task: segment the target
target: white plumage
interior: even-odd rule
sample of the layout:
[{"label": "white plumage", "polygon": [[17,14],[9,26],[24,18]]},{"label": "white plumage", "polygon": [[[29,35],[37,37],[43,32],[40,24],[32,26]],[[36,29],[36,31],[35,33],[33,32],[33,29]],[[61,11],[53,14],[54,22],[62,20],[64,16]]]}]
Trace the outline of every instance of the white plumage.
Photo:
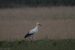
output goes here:
[{"label": "white plumage", "polygon": [[37,26],[28,32],[31,34],[32,33],[37,33],[38,31],[38,26]]},{"label": "white plumage", "polygon": [[35,27],[28,32],[25,36],[24,38],[30,37],[32,35],[38,32],[39,28],[40,25],[41,27],[40,23],[37,22]]}]

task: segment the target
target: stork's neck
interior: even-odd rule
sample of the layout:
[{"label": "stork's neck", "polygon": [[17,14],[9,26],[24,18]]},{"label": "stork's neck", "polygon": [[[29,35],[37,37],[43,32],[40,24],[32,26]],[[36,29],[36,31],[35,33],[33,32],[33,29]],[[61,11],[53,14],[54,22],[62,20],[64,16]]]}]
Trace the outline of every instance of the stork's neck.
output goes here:
[{"label": "stork's neck", "polygon": [[39,26],[40,25],[36,25],[35,28],[38,28]]}]

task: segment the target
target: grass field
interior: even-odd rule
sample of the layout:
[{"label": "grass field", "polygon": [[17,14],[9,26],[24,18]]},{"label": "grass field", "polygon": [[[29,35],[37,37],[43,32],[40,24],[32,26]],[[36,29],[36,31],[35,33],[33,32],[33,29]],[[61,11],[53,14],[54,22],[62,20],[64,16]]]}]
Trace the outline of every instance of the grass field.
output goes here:
[{"label": "grass field", "polygon": [[75,7],[66,7],[63,6],[59,7],[44,7],[30,8],[29,7],[23,8],[17,8],[9,9],[11,8],[4,9],[0,9],[0,40],[14,40],[19,39],[17,40],[21,40],[25,39],[23,38],[26,33],[36,25],[34,24],[38,21],[42,24],[42,28],[41,26],[40,30],[38,34],[35,34],[35,38],[39,39],[43,39],[47,38],[52,39],[70,39],[68,38],[72,39],[70,38],[74,39],[75,37]]},{"label": "grass field", "polygon": [[[75,46],[74,48],[75,44],[75,7],[71,7],[67,6],[69,7],[59,6],[61,7],[45,7],[29,8],[30,7],[22,8],[17,8],[9,9],[11,8],[4,9],[0,9],[0,50],[75,50]],[[39,33],[34,35],[34,40],[33,42],[27,41],[24,39],[24,35],[32,28],[36,25],[35,24],[38,20],[42,25],[42,27],[41,27],[39,32],[37,32]]]},{"label": "grass field", "polygon": [[0,42],[0,50],[75,50],[75,40],[71,39],[66,39],[68,40],[65,39],[63,40],[39,40],[31,42],[29,41],[23,41],[25,40],[19,41],[8,42],[4,41]]}]

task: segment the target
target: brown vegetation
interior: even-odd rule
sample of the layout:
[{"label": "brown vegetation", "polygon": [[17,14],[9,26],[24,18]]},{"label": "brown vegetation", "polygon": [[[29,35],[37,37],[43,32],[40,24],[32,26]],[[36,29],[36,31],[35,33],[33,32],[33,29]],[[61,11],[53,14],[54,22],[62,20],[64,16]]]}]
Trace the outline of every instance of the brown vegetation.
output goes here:
[{"label": "brown vegetation", "polygon": [[35,38],[40,39],[48,38],[51,39],[62,39],[66,38],[64,39],[70,38],[74,39],[75,37],[75,19],[74,21],[75,17],[75,7],[39,7],[41,8],[38,7],[36,8],[17,8],[13,9],[15,8],[11,9],[10,8],[6,9],[0,9],[0,40],[9,40],[13,39],[11,40],[25,39],[23,38],[24,36],[28,31],[29,30],[32,28],[33,28],[33,27],[38,20],[40,23],[42,23],[43,26],[40,28],[40,32],[37,34],[35,34]]}]

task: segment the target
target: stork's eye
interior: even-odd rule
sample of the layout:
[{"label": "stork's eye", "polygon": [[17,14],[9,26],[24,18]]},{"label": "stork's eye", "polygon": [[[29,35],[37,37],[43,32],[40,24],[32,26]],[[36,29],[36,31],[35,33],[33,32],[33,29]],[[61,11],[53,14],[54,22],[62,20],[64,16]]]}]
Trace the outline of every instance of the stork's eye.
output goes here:
[{"label": "stork's eye", "polygon": [[40,24],[39,24],[40,26],[42,25]]}]

